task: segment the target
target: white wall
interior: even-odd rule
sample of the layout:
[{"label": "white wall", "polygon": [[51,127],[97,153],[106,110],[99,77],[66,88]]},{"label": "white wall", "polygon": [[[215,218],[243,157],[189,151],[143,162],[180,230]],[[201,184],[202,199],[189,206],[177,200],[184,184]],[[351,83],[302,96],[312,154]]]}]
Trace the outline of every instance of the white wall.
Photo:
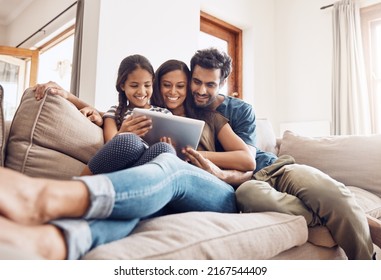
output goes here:
[{"label": "white wall", "polygon": [[[265,0],[208,0],[188,1],[166,0],[159,1],[151,0],[136,1],[116,0],[107,1],[97,0],[100,4],[99,23],[89,24],[96,17],[84,17],[89,25],[96,29],[99,25],[98,40],[95,47],[93,41],[84,43],[84,50],[91,50],[97,47],[97,54],[91,59],[87,58],[84,62],[81,73],[94,73],[93,77],[82,78],[81,89],[81,97],[103,111],[116,102],[115,82],[117,68],[121,60],[126,56],[133,53],[141,53],[148,57],[156,68],[164,61],[171,58],[181,59],[189,64],[189,60],[197,49],[199,26],[199,14],[201,10],[218,17],[242,29],[244,33],[243,65],[244,69],[243,82],[244,99],[257,107],[257,115],[271,118],[265,107],[274,100],[274,68],[273,1]],[[82,84],[89,85],[93,84],[95,80],[94,96],[90,88],[82,89]],[[93,60],[96,60],[96,67],[93,66]],[[86,65],[90,61],[90,66]]]},{"label": "white wall", "polygon": [[[95,96],[94,105],[101,110],[105,110],[117,102],[117,93],[115,89],[115,85],[117,70],[122,59],[131,54],[139,53],[146,56],[156,69],[165,60],[173,58],[182,60],[188,63],[197,47],[197,36],[199,28],[199,1],[191,1],[163,0],[159,1],[151,0],[131,1],[121,0],[100,0],[100,4],[98,41],[96,46],[84,43],[84,49],[97,48],[95,79],[82,80],[81,83],[95,83]],[[81,73],[91,70],[84,61]],[[94,28],[96,33],[97,24]]]},{"label": "white wall", "polygon": [[6,30],[5,26],[1,25],[0,26],[0,45],[6,45]]},{"label": "white wall", "polygon": [[[284,127],[285,123],[295,124],[299,122],[305,125],[309,122],[330,123],[331,119],[331,98],[332,48],[332,31],[331,18],[332,7],[321,11],[320,7],[332,4],[332,0],[317,0],[313,1],[297,0],[275,0],[275,38],[276,74],[275,78],[276,84],[277,105],[276,127]],[[277,134],[281,132],[276,129]],[[325,133],[329,134],[329,130]]]}]

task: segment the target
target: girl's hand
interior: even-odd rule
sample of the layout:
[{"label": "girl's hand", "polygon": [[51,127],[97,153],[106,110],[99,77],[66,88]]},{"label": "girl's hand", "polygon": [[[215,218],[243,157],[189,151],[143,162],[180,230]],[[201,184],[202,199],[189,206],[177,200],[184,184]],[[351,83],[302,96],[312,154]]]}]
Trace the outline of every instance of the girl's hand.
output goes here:
[{"label": "girl's hand", "polygon": [[164,142],[168,144],[169,144],[175,148],[176,148],[175,144],[170,137],[161,137],[160,140],[160,142]]},{"label": "girl's hand", "polygon": [[35,92],[35,96],[36,100],[41,100],[45,95],[47,93],[55,95],[58,95],[66,99],[68,99],[70,95],[70,93],[65,90],[60,86],[56,83],[51,81],[50,82],[43,84],[38,84],[33,87],[33,89]]},{"label": "girl's hand", "polygon": [[88,106],[81,109],[80,110],[81,113],[85,116],[92,122],[99,126],[102,126],[103,124],[103,119],[99,112],[94,108],[90,106]]},{"label": "girl's hand", "polygon": [[148,133],[148,132],[152,127],[152,120],[148,118],[145,116],[140,116],[134,117],[130,115],[123,122],[119,130],[119,133],[130,132],[130,133],[134,133],[139,136],[142,137]]}]

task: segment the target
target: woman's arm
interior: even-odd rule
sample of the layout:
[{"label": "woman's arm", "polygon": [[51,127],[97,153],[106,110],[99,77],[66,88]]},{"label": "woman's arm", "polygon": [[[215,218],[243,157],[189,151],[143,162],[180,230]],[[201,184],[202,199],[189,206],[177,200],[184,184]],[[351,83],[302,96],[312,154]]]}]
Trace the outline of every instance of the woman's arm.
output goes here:
[{"label": "woman's arm", "polygon": [[228,123],[226,123],[220,130],[217,135],[217,138],[224,150],[224,152],[219,152],[205,151],[201,152],[201,154],[222,169],[244,171],[253,171],[256,165],[255,160],[249,148],[243,140],[236,135]]}]

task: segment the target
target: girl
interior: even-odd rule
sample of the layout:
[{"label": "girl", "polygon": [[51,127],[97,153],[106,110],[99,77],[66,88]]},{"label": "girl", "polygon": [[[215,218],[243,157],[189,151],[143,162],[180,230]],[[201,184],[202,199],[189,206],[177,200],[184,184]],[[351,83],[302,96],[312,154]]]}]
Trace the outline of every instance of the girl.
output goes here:
[{"label": "girl", "polygon": [[103,116],[104,121],[103,126],[105,144],[94,156],[88,163],[81,175],[90,175],[94,174],[107,173],[146,163],[162,153],[175,153],[174,148],[170,144],[169,140],[163,137],[163,141],[169,142],[159,142],[149,147],[145,141],[141,139],[149,130],[151,126],[150,120],[143,117],[132,117],[132,111],[135,107],[172,114],[166,109],[150,105],[149,101],[152,95],[152,87],[154,76],[154,71],[152,66],[148,59],[140,55],[132,55],[124,58],[119,67],[116,88],[118,94],[119,104],[111,107]]}]

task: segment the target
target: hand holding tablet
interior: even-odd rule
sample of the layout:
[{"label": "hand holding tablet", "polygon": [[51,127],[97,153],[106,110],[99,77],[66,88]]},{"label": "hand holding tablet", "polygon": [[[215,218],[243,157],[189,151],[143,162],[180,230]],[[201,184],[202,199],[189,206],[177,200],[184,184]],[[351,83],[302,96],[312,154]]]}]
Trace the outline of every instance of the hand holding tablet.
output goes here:
[{"label": "hand holding tablet", "polygon": [[197,149],[201,136],[205,122],[204,121],[157,112],[139,108],[135,108],[132,115],[137,116],[144,115],[152,119],[152,129],[142,138],[150,145],[159,142],[161,137],[169,137],[174,144],[177,154],[180,158],[184,159],[181,149],[187,146]]}]

